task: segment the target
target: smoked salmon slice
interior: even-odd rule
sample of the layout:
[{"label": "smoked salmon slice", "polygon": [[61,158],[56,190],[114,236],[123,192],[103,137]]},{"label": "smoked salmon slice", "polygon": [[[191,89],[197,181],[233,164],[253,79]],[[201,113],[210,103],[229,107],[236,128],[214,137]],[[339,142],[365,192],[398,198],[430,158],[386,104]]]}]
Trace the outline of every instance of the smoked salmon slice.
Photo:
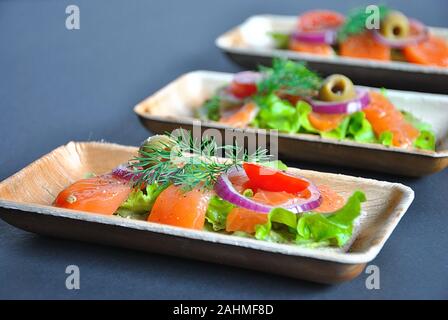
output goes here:
[{"label": "smoked salmon slice", "polygon": [[370,59],[387,61],[391,60],[391,49],[387,46],[380,43],[374,38],[370,32],[366,32],[361,34],[351,35],[341,42],[339,47],[341,56],[356,58]]},{"label": "smoked salmon slice", "polygon": [[289,49],[293,51],[299,52],[308,53],[325,56],[333,56],[334,52],[333,48],[329,45],[325,44],[315,44],[299,41],[292,39],[291,39],[289,43]]},{"label": "smoked salmon slice", "polygon": [[126,180],[116,178],[110,175],[101,176],[80,180],[74,183],[59,193],[54,202],[56,207],[78,210],[107,215],[113,215],[122,203],[128,198],[131,188]]},{"label": "smoked salmon slice", "polygon": [[379,137],[384,132],[390,131],[393,135],[393,140],[392,142],[394,146],[403,147],[411,146],[413,142],[419,135],[419,131],[406,121],[400,111],[383,95],[377,92],[371,91],[370,94],[370,104],[363,110],[375,133]]},{"label": "smoked salmon slice", "polygon": [[239,128],[243,128],[248,126],[256,116],[258,112],[258,108],[255,103],[249,102],[243,106],[238,110],[230,115],[222,117],[219,121],[220,123],[229,125],[233,127]]},{"label": "smoked salmon slice", "polygon": [[344,114],[328,114],[312,112],[308,114],[308,118],[313,127],[318,130],[326,132],[329,131],[336,129],[344,119],[347,116]]},{"label": "smoked salmon slice", "polygon": [[205,221],[205,216],[210,198],[214,192],[197,188],[190,191],[183,191],[180,186],[171,185],[158,196],[155,202],[148,218],[148,221],[158,223],[187,228],[201,230],[203,229]]},{"label": "smoked salmon slice", "polygon": [[313,212],[324,213],[330,213],[335,211],[343,207],[345,203],[345,202],[344,198],[329,187],[325,185],[320,185],[318,186],[317,186],[321,195],[321,197],[322,201],[319,207],[313,210]]},{"label": "smoked salmon slice", "polygon": [[427,40],[415,45],[406,47],[403,49],[403,53],[407,61],[419,64],[446,67],[448,67],[448,43],[445,39],[433,36]]}]

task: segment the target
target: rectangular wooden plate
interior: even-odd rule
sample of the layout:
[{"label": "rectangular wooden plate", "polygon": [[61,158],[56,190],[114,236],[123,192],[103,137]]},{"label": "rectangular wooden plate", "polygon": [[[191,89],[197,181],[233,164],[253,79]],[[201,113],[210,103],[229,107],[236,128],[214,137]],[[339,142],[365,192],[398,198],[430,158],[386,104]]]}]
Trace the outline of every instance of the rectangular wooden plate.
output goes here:
[{"label": "rectangular wooden plate", "polygon": [[[387,90],[388,96],[396,106],[403,110],[409,111],[422,120],[432,124],[437,137],[437,151],[435,152],[388,147],[378,144],[359,143],[348,140],[324,139],[317,135],[305,134],[294,134],[278,133],[278,149],[281,156],[288,159],[323,163],[341,166],[347,166],[378,171],[407,176],[423,176],[440,171],[448,166],[448,96],[432,94]],[[195,71],[182,76],[137,105],[134,110],[139,117],[143,125],[151,131],[157,133],[163,133],[182,127],[191,130],[195,121],[194,116],[195,111],[207,98],[211,97],[216,89],[231,82],[232,74],[204,71]],[[224,131],[226,127],[216,122],[206,121],[201,123],[201,129],[216,128]],[[265,135],[267,131],[250,128],[242,130],[242,134],[252,134]]]},{"label": "rectangular wooden plate", "polygon": [[111,216],[106,216],[52,207],[51,204],[60,191],[87,173],[101,174],[108,172],[117,165],[126,161],[136,153],[137,148],[112,144],[91,142],[85,143],[71,142],[56,149],[9,178],[0,183],[0,217],[12,225],[27,231],[45,235],[110,245],[219,263],[257,270],[324,283],[333,283],[350,280],[357,276],[368,262],[375,258],[414,198],[414,191],[404,185],[347,176],[294,169],[291,170],[309,178],[319,184],[327,184],[346,198],[356,190],[365,191],[368,201],[363,204],[363,212],[357,224],[357,233],[350,246],[344,250],[338,249],[310,249],[293,245],[277,244],[211,232],[193,230]]},{"label": "rectangular wooden plate", "polygon": [[[268,34],[270,32],[290,32],[297,23],[297,17],[272,15],[257,15],[249,18],[243,23],[220,36],[215,41],[216,45],[234,61],[240,65],[250,68],[255,68],[259,65],[270,65],[273,57],[286,57],[293,60],[306,61],[310,68],[319,72],[324,76],[336,73],[344,74],[351,78],[356,83],[369,86],[384,87],[405,90],[439,93],[447,93],[448,73],[448,68],[423,66],[404,62],[386,62],[363,59],[357,59],[337,56],[333,57],[326,57],[287,50],[274,49],[273,43]],[[430,32],[448,40],[448,29],[430,27]]]}]

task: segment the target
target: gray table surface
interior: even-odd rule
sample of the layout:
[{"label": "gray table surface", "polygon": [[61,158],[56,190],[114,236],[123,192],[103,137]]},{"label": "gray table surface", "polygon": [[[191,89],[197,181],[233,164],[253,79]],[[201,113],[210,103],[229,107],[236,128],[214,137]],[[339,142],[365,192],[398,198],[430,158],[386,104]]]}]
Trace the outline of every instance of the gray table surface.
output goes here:
[{"label": "gray table surface", "polygon": [[[145,1],[76,0],[64,1],[10,1],[0,0],[0,180],[4,179],[47,152],[71,140],[103,140],[135,146],[148,135],[132,112],[132,106],[183,73],[198,69],[234,72],[240,69],[224,57],[214,45],[214,38],[250,15],[259,13],[294,14],[306,9],[321,7],[345,11],[364,2],[356,1],[278,1],[235,0]],[[448,171],[420,179],[409,179],[363,171],[296,163],[289,163],[296,166],[399,182],[412,186],[416,193],[415,201],[373,263],[380,268],[381,286],[380,290],[367,290],[365,284],[367,273],[353,281],[335,286],[325,286],[247,270],[166,256],[42,237],[17,230],[0,220],[0,298],[84,298],[265,299],[329,299],[448,298],[448,213],[447,209]],[[384,1],[431,25],[448,27],[448,4],[447,0],[403,1]],[[70,291],[65,288],[65,267],[72,264],[79,265],[81,272],[81,290]],[[81,29],[74,31],[65,29],[65,7],[70,4],[77,4],[81,12]]]}]

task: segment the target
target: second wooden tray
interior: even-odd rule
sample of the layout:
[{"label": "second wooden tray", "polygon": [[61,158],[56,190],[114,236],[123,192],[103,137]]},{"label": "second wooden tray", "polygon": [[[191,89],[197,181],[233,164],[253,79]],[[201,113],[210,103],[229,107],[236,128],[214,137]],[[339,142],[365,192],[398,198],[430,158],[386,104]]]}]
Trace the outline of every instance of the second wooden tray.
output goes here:
[{"label": "second wooden tray", "polygon": [[[408,176],[423,176],[440,171],[448,166],[448,96],[388,90],[388,96],[396,106],[403,110],[409,111],[419,118],[431,124],[437,136],[437,152],[388,147],[378,144],[359,143],[347,140],[326,139],[316,135],[278,133],[278,150],[282,157],[295,160],[324,163],[334,165],[359,168]],[[181,127],[191,130],[195,120],[194,115],[195,111],[207,98],[211,97],[216,89],[231,82],[232,74],[204,71],[195,71],[182,76],[136,106],[134,110],[145,127],[155,133],[164,133]],[[234,130],[215,122],[207,121],[201,123],[201,129],[216,128],[223,130]],[[240,131],[244,134],[254,134],[265,135],[267,131],[248,128]]]}]

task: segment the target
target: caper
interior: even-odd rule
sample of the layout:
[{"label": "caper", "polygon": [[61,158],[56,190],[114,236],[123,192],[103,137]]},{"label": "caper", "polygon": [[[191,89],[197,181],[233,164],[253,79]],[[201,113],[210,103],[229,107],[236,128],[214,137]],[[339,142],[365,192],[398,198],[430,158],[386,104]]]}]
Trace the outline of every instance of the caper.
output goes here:
[{"label": "caper", "polygon": [[385,16],[381,24],[380,33],[385,37],[389,39],[402,39],[408,37],[410,33],[410,24],[408,18],[402,13],[398,11],[392,11]]},{"label": "caper", "polygon": [[339,74],[335,74],[330,76],[325,79],[323,84],[319,91],[319,99],[323,101],[334,102],[340,102],[345,101],[356,98],[356,91],[352,81],[348,77]]}]

